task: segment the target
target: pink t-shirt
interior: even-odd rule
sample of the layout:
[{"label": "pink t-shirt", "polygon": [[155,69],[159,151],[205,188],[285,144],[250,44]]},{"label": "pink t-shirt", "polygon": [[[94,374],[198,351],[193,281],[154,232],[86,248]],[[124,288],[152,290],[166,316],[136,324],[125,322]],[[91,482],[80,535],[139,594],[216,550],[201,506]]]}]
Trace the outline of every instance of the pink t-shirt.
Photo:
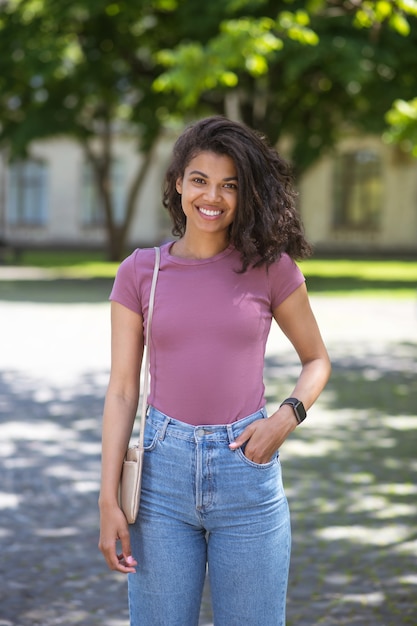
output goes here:
[{"label": "pink t-shirt", "polygon": [[[193,425],[225,424],[231,423],[257,411],[265,405],[263,375],[265,348],[274,309],[305,281],[302,272],[286,253],[269,267],[249,268],[243,275],[236,272],[241,266],[239,253],[231,246],[212,258],[200,260],[180,258],[170,255],[171,242],[161,247],[161,262],[156,289],[150,348],[151,385],[148,402],[162,412],[174,418]],[[144,317],[145,329],[155,253],[153,249],[138,249],[122,262],[118,270],[110,298]]]}]

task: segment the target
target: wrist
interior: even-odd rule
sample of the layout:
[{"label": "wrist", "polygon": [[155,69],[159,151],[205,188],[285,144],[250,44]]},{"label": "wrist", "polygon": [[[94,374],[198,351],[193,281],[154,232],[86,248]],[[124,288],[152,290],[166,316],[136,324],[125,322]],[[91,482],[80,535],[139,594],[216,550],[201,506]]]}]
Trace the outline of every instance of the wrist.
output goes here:
[{"label": "wrist", "polygon": [[99,495],[98,504],[100,510],[110,509],[119,506],[118,499],[118,495],[110,494],[105,493],[107,494],[101,494]]},{"label": "wrist", "polygon": [[280,438],[283,434],[285,438],[295,430],[298,424],[291,406],[284,405],[281,407],[279,407],[275,413],[269,417],[269,419],[273,425],[273,430],[270,435],[274,436],[274,432],[279,433]]},{"label": "wrist", "polygon": [[295,418],[298,426],[306,419],[307,415],[305,408],[302,402],[298,398],[292,397],[287,398],[281,403],[280,408],[287,406],[292,409]]}]

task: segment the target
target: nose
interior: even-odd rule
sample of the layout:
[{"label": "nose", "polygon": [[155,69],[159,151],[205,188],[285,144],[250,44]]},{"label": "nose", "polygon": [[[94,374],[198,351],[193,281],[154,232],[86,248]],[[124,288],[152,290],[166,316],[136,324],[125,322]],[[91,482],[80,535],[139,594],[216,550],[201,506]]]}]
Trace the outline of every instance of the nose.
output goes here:
[{"label": "nose", "polygon": [[221,196],[220,190],[218,186],[214,184],[207,184],[204,195],[207,199],[211,201],[215,201],[219,199]]}]

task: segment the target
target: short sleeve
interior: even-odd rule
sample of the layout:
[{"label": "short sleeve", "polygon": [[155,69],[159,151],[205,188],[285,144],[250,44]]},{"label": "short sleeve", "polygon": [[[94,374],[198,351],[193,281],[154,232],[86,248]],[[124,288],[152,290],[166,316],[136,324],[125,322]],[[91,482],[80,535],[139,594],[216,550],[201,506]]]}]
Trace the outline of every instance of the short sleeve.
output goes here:
[{"label": "short sleeve", "polygon": [[273,311],[276,308],[303,283],[305,282],[305,278],[300,269],[287,253],[285,253],[268,268],[268,273],[271,295],[271,305]]},{"label": "short sleeve", "polygon": [[138,282],[136,274],[136,259],[138,250],[135,250],[132,254],[125,259],[119,266],[109,298],[112,301],[118,302],[133,311],[141,315],[142,315],[142,307]]}]

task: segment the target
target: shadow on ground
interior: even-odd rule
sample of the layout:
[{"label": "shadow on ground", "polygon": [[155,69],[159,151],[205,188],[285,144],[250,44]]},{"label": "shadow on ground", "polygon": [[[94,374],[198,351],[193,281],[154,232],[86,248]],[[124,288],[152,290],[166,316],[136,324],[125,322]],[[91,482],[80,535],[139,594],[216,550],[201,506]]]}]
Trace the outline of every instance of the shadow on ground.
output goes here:
[{"label": "shadow on ground", "polygon": [[[62,624],[89,624],[125,625],[127,621],[125,581],[108,571],[97,549],[98,533],[97,495],[98,491],[100,448],[100,417],[104,390],[88,377],[79,382],[80,393],[44,388],[35,381],[22,378],[16,372],[5,372],[0,377],[1,416],[0,427],[1,470],[0,505],[1,511],[0,534],[1,547],[0,576],[4,582],[0,588],[0,624],[16,626]],[[111,594],[114,611],[109,616],[106,594]]]},{"label": "shadow on ground", "polygon": [[[294,542],[288,602],[288,626],[384,625],[414,624],[417,612],[416,573],[417,462],[416,458],[417,346],[411,343],[393,346],[389,356],[376,353],[334,358],[334,375],[315,410],[315,419],[296,431],[281,451],[286,488],[292,512]],[[86,626],[127,626],[125,579],[108,572],[97,548],[98,534],[97,503],[100,449],[100,419],[104,389],[97,374],[84,377],[70,389],[54,388],[10,370],[0,375],[0,470],[2,479],[0,489],[0,577],[0,626],[43,626],[79,624]],[[294,372],[294,360],[269,358],[266,369],[268,402],[277,403]]]},{"label": "shadow on ground", "polygon": [[73,304],[80,303],[92,303],[103,302],[108,299],[113,283],[113,279],[103,278],[94,278],[90,279],[61,279],[39,280],[20,280],[0,281],[0,300],[15,302],[23,302],[61,304],[69,303]]},{"label": "shadow on ground", "polygon": [[[292,514],[293,550],[288,605],[288,626],[335,625],[372,625],[395,626],[415,623],[417,612],[416,576],[417,534],[415,523],[417,516],[417,462],[415,453],[417,434],[417,345],[411,343],[395,344],[389,353],[372,353],[333,359],[333,375],[317,407],[312,422],[297,430],[286,443],[281,452],[285,484]],[[281,385],[273,382],[281,379],[283,390],[286,383],[286,372],[291,371],[292,364],[269,359],[267,373],[274,375],[269,380],[269,401],[282,396]]]}]

